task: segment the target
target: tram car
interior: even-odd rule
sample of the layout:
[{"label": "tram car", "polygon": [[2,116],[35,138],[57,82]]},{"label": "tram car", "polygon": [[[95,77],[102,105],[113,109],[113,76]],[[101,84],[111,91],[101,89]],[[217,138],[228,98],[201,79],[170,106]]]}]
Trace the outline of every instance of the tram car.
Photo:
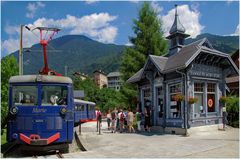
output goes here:
[{"label": "tram car", "polygon": [[16,141],[21,144],[25,145],[36,146],[52,145],[61,143],[66,146],[73,141],[73,137],[74,115],[73,107],[74,103],[73,96],[72,81],[70,78],[61,76],[35,75],[24,75],[22,76],[15,76],[11,77],[9,81],[10,85],[9,94],[9,103],[10,119],[8,120],[7,131],[7,138],[8,142]]},{"label": "tram car", "polygon": [[65,150],[68,148],[68,144],[72,142],[73,138],[73,127],[80,123],[96,119],[95,110],[95,103],[77,99],[73,99],[72,81],[70,78],[61,76],[35,75],[25,75],[23,76],[14,76],[10,78],[9,83],[10,83],[9,100],[10,120],[8,121],[7,132],[7,138],[8,142],[16,141],[23,145],[32,146],[32,148],[39,148],[36,146],[42,146],[45,152],[49,149],[61,149]]},{"label": "tram car", "polygon": [[74,99],[74,122],[75,126],[79,125],[79,123],[82,123],[93,120],[96,118],[95,107],[96,104],[93,102],[86,101],[78,99]]},{"label": "tram car", "polygon": [[[7,138],[8,142],[15,142],[21,144],[27,150],[38,150],[42,151],[57,150],[63,151],[68,150],[68,144],[73,142],[74,126],[75,121],[79,121],[93,119],[95,118],[95,103],[79,100],[74,103],[73,86],[72,80],[68,77],[64,77],[52,70],[48,67],[46,47],[52,38],[60,29],[56,28],[36,27],[40,32],[40,43],[43,49],[44,67],[40,70],[38,75],[23,75],[11,77],[9,81],[9,112],[7,124]],[[51,32],[49,38],[45,35]],[[47,33],[43,36],[43,32]]]}]

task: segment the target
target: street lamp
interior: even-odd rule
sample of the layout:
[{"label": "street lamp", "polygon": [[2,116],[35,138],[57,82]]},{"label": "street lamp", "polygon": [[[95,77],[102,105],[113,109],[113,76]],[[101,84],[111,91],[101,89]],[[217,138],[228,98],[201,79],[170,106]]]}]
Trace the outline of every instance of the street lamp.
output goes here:
[{"label": "street lamp", "polygon": [[28,26],[24,25],[20,25],[20,42],[19,57],[19,75],[23,75],[23,47],[22,42],[23,44],[22,40],[23,36],[23,30],[24,26],[26,29],[30,31],[30,28]]},{"label": "street lamp", "polygon": [[23,26],[25,25],[21,25],[20,28],[20,43],[19,56],[19,75],[22,75],[23,73],[23,67],[22,62],[23,64],[22,57],[22,38]]}]

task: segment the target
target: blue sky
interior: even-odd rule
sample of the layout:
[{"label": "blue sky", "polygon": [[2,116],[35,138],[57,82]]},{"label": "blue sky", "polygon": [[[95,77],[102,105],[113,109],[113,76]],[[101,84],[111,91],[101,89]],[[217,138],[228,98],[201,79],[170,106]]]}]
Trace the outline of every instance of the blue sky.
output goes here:
[{"label": "blue sky", "polygon": [[[37,26],[50,26],[59,27],[63,30],[56,36],[60,36],[68,34],[83,34],[95,40],[105,43],[112,43],[124,45],[131,45],[128,40],[128,36],[133,36],[132,26],[133,28],[133,19],[137,17],[138,11],[143,2],[129,2],[125,1],[119,2],[91,2],[87,1],[71,2],[58,1],[54,2],[43,1],[40,2],[32,1],[27,2],[1,2],[1,46],[2,57],[19,48],[19,28],[20,24],[25,24],[33,28]],[[179,4],[178,8],[180,20],[186,29],[187,33],[194,37],[202,33],[208,33],[220,35],[235,35],[239,34],[239,3],[235,1],[220,1],[222,2],[213,1],[209,2],[205,1],[200,2],[194,1],[175,2],[173,1],[157,1],[153,2],[150,2],[152,6],[158,13],[158,15],[162,22],[164,35],[168,35],[168,32],[173,22],[174,12],[174,4]],[[23,47],[29,47],[33,44],[38,42],[38,40],[33,34],[26,30],[24,30],[23,37]]]}]

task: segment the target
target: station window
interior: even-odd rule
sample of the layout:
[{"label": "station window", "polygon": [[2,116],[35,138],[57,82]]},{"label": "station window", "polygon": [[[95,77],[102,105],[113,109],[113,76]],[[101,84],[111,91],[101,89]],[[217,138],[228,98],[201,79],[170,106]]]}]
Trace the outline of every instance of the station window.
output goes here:
[{"label": "station window", "polygon": [[207,83],[207,100],[208,112],[215,112],[215,88],[216,84],[214,83]]},{"label": "station window", "polygon": [[215,92],[215,83],[208,83],[207,86],[207,91],[210,92]]},{"label": "station window", "polygon": [[13,86],[12,90],[13,98],[13,104],[15,105],[32,106],[37,105],[37,86]]},{"label": "station window", "polygon": [[163,116],[163,88],[161,87],[157,87],[157,98],[158,112],[160,118],[164,117]]},{"label": "station window", "polygon": [[180,118],[181,116],[181,102],[179,101],[175,101],[174,99],[175,95],[183,93],[182,92],[182,88],[181,83],[176,83],[178,84],[173,84],[169,86],[169,92],[170,106],[169,117],[172,118]]},{"label": "station window", "polygon": [[203,92],[204,90],[204,83],[194,83],[194,91],[197,92]]},{"label": "station window", "polygon": [[53,106],[62,105],[67,105],[67,87],[65,86],[56,86],[50,85],[52,86],[48,85],[50,86],[44,86],[42,87],[42,91],[41,96],[42,106],[50,106],[55,105]]},{"label": "station window", "polygon": [[194,105],[194,117],[196,117],[196,118],[201,116],[201,113],[202,115],[205,111],[204,106],[203,100],[204,102],[203,94],[204,96],[204,83],[196,82],[194,84],[194,97],[197,98],[197,102]]},{"label": "station window", "polygon": [[89,111],[94,111],[95,110],[95,106],[88,105],[89,107]]}]

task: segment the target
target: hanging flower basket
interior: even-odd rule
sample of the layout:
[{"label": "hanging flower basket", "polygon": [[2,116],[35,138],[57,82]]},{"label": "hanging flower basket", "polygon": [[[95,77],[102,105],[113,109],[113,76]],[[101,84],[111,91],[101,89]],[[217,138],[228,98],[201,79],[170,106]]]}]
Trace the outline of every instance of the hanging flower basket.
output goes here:
[{"label": "hanging flower basket", "polygon": [[221,96],[219,100],[222,104],[225,104],[226,103],[228,98],[225,96]]},{"label": "hanging flower basket", "polygon": [[198,100],[198,99],[193,97],[189,97],[189,101],[188,99],[189,104],[193,104],[197,102]]},{"label": "hanging flower basket", "polygon": [[184,96],[181,94],[177,94],[173,97],[174,101],[180,102],[184,100]]}]

